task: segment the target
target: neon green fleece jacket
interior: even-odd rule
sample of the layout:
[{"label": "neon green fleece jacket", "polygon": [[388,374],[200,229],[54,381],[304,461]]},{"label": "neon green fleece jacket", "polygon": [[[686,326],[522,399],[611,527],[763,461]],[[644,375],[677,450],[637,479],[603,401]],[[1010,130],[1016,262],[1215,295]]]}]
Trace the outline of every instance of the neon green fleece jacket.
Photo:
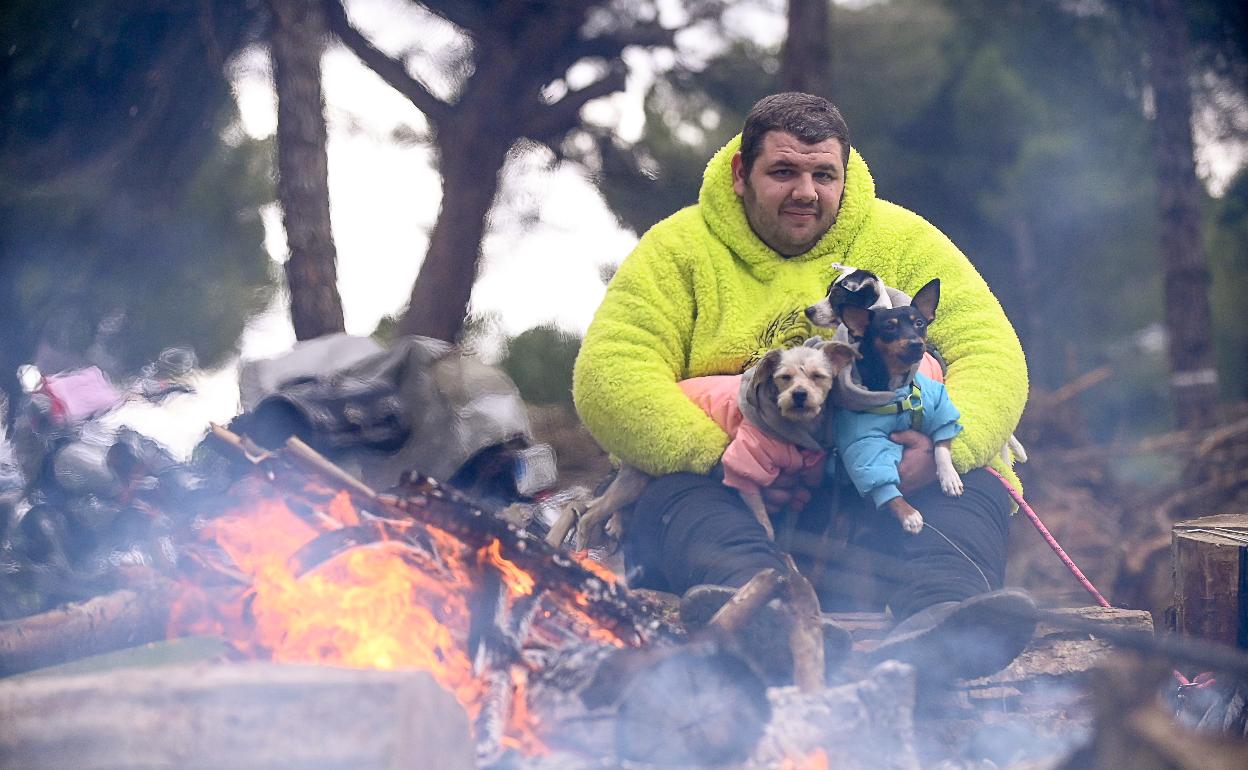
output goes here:
[{"label": "neon green fleece jacket", "polygon": [[872,271],[888,284],[912,295],[931,278],[941,278],[940,303],[928,337],[949,364],[945,386],[962,415],[963,430],[951,445],[955,465],[961,472],[993,462],[1017,487],[1018,479],[997,455],[1021,416],[1029,387],[1022,348],[998,301],[966,257],[939,230],[914,213],[877,198],[868,168],[856,150],[851,150],[841,208],[836,223],[810,251],[787,259],[765,245],[749,227],[741,202],[733,191],[730,162],[740,143],[739,135],[719,151],[708,164],[697,203],[652,226],[618,269],[585,336],[574,370],[573,395],[579,415],[601,446],[624,461],[654,475],[685,471],[705,473],[719,460],[730,439],[675,383],[688,377],[742,372],[771,348],[791,346],[816,333],[831,335],[831,330],[812,330],[803,310],[823,297],[837,272],[834,261]]}]

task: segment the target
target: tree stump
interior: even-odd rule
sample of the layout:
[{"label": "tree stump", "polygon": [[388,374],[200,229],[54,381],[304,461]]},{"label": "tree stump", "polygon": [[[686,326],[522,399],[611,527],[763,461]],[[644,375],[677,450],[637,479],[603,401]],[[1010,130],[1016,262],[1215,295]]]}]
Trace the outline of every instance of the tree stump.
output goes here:
[{"label": "tree stump", "polygon": [[1174,577],[1174,627],[1179,633],[1219,642],[1227,645],[1248,648],[1248,514],[1226,514],[1185,521],[1175,525],[1172,530]]}]

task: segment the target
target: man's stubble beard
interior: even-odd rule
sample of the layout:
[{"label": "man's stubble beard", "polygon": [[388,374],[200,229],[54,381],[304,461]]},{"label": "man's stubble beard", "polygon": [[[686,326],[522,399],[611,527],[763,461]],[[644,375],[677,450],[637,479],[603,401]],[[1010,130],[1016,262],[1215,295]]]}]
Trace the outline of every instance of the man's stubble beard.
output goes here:
[{"label": "man's stubble beard", "polygon": [[[805,253],[815,246],[836,224],[839,214],[839,205],[841,201],[837,202],[837,209],[833,211],[827,227],[821,230],[813,240],[794,245],[793,248],[801,248],[791,254],[787,254],[769,241],[767,236],[760,231],[759,223],[755,222],[751,212],[759,208],[756,192],[747,176],[744,182],[745,192],[743,199],[743,208],[748,224],[757,237],[766,245],[786,259]],[[776,209],[774,221],[777,227],[776,236],[780,234],[779,224],[782,216],[780,209]],[[814,205],[816,220],[822,212],[823,204],[821,200]]]}]

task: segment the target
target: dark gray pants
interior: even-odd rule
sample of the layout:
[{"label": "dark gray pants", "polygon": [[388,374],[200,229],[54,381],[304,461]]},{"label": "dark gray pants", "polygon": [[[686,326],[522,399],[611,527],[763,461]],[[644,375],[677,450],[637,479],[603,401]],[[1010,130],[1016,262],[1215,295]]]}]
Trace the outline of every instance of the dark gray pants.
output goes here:
[{"label": "dark gray pants", "polygon": [[1001,587],[1004,578],[1011,502],[1001,482],[984,470],[964,474],[965,491],[960,498],[946,497],[935,483],[906,497],[923,515],[928,525],[917,536],[905,533],[891,513],[877,511],[850,488],[821,488],[801,515],[775,517],[778,542],[771,542],[737,493],[716,478],[685,473],[662,476],[650,484],[627,520],[624,548],[630,586],[682,593],[694,584],[709,583],[739,586],[765,567],[781,568],[780,548],[792,552],[800,567],[816,584],[825,610],[878,610],[887,604],[899,620],[937,602],[962,599]]}]

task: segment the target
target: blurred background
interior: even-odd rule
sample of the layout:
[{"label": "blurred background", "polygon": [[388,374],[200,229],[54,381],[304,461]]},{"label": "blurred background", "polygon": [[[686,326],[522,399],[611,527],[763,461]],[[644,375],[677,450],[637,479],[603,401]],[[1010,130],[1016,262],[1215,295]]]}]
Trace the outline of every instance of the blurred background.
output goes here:
[{"label": "blurred background", "polygon": [[[882,197],[918,212],[951,237],[986,277],[1024,341],[1034,390],[1019,434],[1036,459],[1022,474],[1033,503],[1084,567],[1128,603],[1156,608],[1169,524],[1176,519],[1244,509],[1248,330],[1242,318],[1248,254],[1248,6],[1215,0],[740,0],[500,0],[493,2],[374,0],[210,2],[83,0],[72,4],[11,0],[0,9],[0,381],[10,404],[19,401],[18,366],[34,363],[46,374],[92,365],[121,380],[171,346],[193,349],[207,370],[194,396],[132,420],[166,442],[193,444],[209,418],[227,419],[237,411],[236,362],[286,351],[296,341],[342,330],[386,339],[408,332],[459,341],[506,369],[532,407],[537,430],[557,445],[567,480],[590,483],[608,466],[570,410],[570,376],[579,341],[615,267],[649,225],[695,200],[703,167],[759,96],[787,88],[826,95],[841,107]],[[1014,578],[1061,594],[1070,584],[1051,555],[1023,544]]]}]

